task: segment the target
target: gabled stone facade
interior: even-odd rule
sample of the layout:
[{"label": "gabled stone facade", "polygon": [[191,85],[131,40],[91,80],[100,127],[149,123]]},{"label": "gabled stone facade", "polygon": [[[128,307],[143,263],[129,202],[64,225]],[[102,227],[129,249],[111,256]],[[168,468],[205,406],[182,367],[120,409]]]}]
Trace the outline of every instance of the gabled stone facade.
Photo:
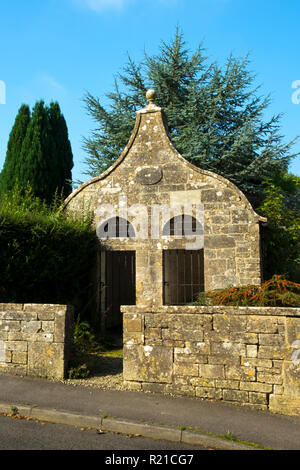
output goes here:
[{"label": "gabled stone facade", "polygon": [[[154,93],[150,91],[147,95],[150,104],[138,112],[132,135],[122,154],[106,172],[84,184],[71,194],[65,202],[65,210],[74,213],[91,210],[99,238],[103,238],[98,245],[100,250],[132,252],[134,256],[130,262],[135,265],[132,272],[123,276],[123,281],[135,278],[134,293],[131,304],[149,307],[158,307],[164,304],[183,303],[190,301],[197,291],[224,288],[230,285],[257,284],[261,283],[260,222],[265,220],[256,213],[242,192],[232,183],[219,175],[197,168],[187,161],[177,152],[169,138],[166,121],[162,110],[154,104]],[[171,232],[167,233],[168,221],[182,213],[192,222],[188,236],[180,236],[180,231],[171,226]],[[103,256],[98,269],[99,285],[106,286],[107,269]],[[126,219],[130,224],[117,229],[120,233],[111,233],[108,222],[118,216],[120,225]],[[103,311],[107,305],[102,297],[99,304]],[[189,260],[183,256],[184,250],[189,252]],[[192,256],[193,251],[199,254],[198,261]],[[170,249],[176,257],[168,259]]]}]

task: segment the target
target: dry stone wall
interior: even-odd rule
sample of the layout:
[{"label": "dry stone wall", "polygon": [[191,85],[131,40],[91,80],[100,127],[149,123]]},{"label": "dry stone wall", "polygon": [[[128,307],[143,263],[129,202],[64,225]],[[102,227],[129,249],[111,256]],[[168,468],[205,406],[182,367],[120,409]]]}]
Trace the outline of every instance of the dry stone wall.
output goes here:
[{"label": "dry stone wall", "polygon": [[123,306],[124,318],[124,379],[129,389],[184,395],[206,399],[218,400],[291,415],[300,415],[300,309],[291,308],[229,307],[198,307],[194,306],[174,307],[163,307],[151,310],[144,307]]},{"label": "dry stone wall", "polygon": [[16,304],[0,304],[0,373],[37,376],[60,379],[64,378],[71,349],[71,343],[73,323],[73,308],[62,305]]}]

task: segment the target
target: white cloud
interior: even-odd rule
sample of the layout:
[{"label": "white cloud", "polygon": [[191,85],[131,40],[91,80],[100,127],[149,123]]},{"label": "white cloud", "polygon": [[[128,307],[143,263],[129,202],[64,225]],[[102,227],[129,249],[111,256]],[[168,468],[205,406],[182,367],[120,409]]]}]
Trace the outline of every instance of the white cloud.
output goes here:
[{"label": "white cloud", "polygon": [[47,74],[43,74],[39,76],[40,80],[49,86],[53,88],[55,88],[59,90],[64,90],[64,87],[52,76]]}]

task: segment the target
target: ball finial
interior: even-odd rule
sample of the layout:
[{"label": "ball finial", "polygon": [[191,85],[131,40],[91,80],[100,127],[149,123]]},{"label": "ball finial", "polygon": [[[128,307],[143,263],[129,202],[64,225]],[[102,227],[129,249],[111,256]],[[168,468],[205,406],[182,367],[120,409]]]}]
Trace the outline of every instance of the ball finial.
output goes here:
[{"label": "ball finial", "polygon": [[154,89],[149,89],[146,94],[146,97],[149,102],[149,104],[153,104],[155,100],[156,96],[156,93]]}]

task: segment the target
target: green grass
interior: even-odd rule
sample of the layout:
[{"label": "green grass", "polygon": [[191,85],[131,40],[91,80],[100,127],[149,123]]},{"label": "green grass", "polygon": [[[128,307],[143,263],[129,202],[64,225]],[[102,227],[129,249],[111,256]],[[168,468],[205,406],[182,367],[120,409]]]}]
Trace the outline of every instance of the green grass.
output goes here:
[{"label": "green grass", "polygon": [[121,349],[115,349],[103,351],[101,354],[103,356],[110,357],[114,357],[123,358],[123,348]]},{"label": "green grass", "polygon": [[193,431],[210,436],[229,440],[230,441],[234,442],[253,447],[258,449],[265,450],[273,450],[270,448],[268,448],[258,444],[248,441],[242,440],[236,437],[235,435],[228,431],[227,433],[221,434],[217,434],[206,432],[201,431],[197,429],[193,429]]}]

